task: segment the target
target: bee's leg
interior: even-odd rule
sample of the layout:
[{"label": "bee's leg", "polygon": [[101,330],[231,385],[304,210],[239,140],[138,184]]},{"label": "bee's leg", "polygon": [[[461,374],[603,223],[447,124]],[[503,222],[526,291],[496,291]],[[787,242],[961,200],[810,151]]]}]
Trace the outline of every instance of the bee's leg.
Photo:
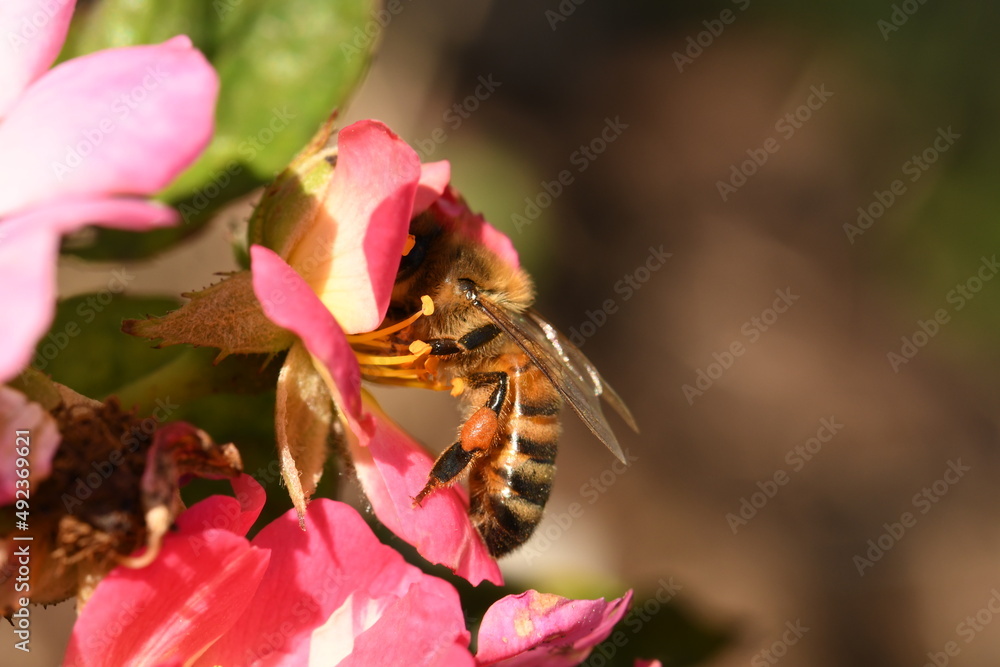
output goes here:
[{"label": "bee's leg", "polygon": [[506,398],[508,387],[508,375],[504,372],[487,372],[470,375],[468,379],[471,386],[481,386],[495,385],[490,397],[485,404],[470,416],[461,429],[459,440],[442,453],[435,462],[430,472],[427,484],[414,499],[414,505],[419,505],[424,498],[438,488],[450,485],[456,477],[477,459],[486,453],[493,443],[499,428],[499,414]]},{"label": "bee's leg", "polygon": [[494,324],[486,324],[467,333],[458,339],[446,338],[438,338],[424,341],[432,347],[430,354],[440,356],[447,356],[475,349],[495,339],[502,331]]}]

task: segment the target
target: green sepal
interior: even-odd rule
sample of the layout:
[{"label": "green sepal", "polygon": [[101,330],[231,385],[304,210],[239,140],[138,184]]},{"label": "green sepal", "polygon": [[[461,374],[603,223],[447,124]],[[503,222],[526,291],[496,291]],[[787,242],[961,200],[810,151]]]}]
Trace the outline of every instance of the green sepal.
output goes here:
[{"label": "green sepal", "polygon": [[321,376],[314,368],[311,356],[300,341],[291,348],[279,375],[276,396],[275,427],[279,461],[282,475],[294,506],[298,512],[300,524],[303,528],[306,506],[320,480],[329,450],[328,442],[335,417],[335,408],[329,392]]},{"label": "green sepal", "polygon": [[151,317],[141,320],[124,320],[121,330],[128,334],[160,341],[157,347],[185,344],[218,348],[217,362],[232,354],[272,354],[289,348],[295,340],[294,334],[272,323],[266,316],[253,291],[251,272],[243,271],[232,274],[220,282],[198,292],[182,294],[191,300],[179,309],[161,317]]}]

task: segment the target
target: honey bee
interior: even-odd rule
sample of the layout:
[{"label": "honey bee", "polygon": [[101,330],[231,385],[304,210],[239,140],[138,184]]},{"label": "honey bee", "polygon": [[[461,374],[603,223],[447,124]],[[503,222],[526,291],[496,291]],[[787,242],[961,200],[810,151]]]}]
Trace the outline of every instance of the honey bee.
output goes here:
[{"label": "honey bee", "polygon": [[[396,350],[423,344],[418,370],[393,372],[383,366],[361,363],[366,379],[387,383],[460,391],[466,407],[458,439],[436,459],[427,482],[413,501],[418,505],[428,494],[454,483],[467,470],[471,502],[470,516],[493,557],[501,557],[525,543],[541,520],[553,480],[560,427],[558,415],[565,400],[591,430],[624,464],[624,455],[600,408],[601,397],[636,431],[635,422],[624,403],[581,352],[531,308],[534,299],[532,282],[525,272],[505,262],[485,246],[460,233],[454,222],[433,208],[410,222],[411,247],[401,260],[383,330],[393,331],[390,346]],[[406,315],[420,308],[423,294],[433,300],[433,314],[406,323]]]}]

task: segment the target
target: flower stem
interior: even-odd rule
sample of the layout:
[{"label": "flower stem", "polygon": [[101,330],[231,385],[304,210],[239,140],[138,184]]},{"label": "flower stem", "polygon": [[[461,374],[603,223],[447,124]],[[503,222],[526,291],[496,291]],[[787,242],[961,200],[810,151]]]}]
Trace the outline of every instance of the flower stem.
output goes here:
[{"label": "flower stem", "polygon": [[154,371],[112,392],[125,407],[137,406],[140,414],[149,413],[162,402],[183,404],[213,394],[251,394],[272,390],[276,384],[281,363],[269,363],[268,355],[231,356],[218,363],[213,362],[219,351],[211,348],[195,348],[186,351]]}]

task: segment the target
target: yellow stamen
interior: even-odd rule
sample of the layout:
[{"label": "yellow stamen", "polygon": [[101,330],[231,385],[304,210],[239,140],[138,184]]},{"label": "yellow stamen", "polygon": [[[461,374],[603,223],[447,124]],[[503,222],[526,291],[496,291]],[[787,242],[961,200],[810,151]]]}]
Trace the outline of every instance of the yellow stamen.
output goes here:
[{"label": "yellow stamen", "polygon": [[[416,376],[405,376],[406,371],[400,371],[398,374],[391,369],[384,369],[366,368],[363,373],[368,377],[378,377],[381,383],[397,386],[410,387],[443,391],[450,390],[449,386],[436,381]],[[389,371],[389,374],[385,375],[379,371]]]},{"label": "yellow stamen", "polygon": [[415,341],[414,345],[419,342],[424,346],[419,353],[408,355],[393,356],[373,355],[355,352],[355,355],[361,365],[370,365],[383,366],[402,365],[412,363],[424,356],[432,349],[431,346],[420,341]]},{"label": "yellow stamen", "polygon": [[376,366],[377,367],[366,367],[362,370],[366,376],[372,376],[411,379],[418,379],[423,372],[419,369],[414,368],[406,369],[385,368]]},{"label": "yellow stamen", "polygon": [[415,235],[408,235],[403,248],[402,253],[403,256],[407,256],[412,249],[415,245]]},{"label": "yellow stamen", "polygon": [[452,387],[450,393],[452,396],[457,397],[463,393],[466,387],[466,382],[461,378],[454,378],[452,381]]},{"label": "yellow stamen", "polygon": [[398,323],[385,328],[370,332],[361,334],[355,334],[347,336],[349,343],[353,344],[369,342],[389,335],[405,328],[414,322],[420,317],[432,314],[434,311],[434,303],[428,295],[421,296],[422,310]]}]

